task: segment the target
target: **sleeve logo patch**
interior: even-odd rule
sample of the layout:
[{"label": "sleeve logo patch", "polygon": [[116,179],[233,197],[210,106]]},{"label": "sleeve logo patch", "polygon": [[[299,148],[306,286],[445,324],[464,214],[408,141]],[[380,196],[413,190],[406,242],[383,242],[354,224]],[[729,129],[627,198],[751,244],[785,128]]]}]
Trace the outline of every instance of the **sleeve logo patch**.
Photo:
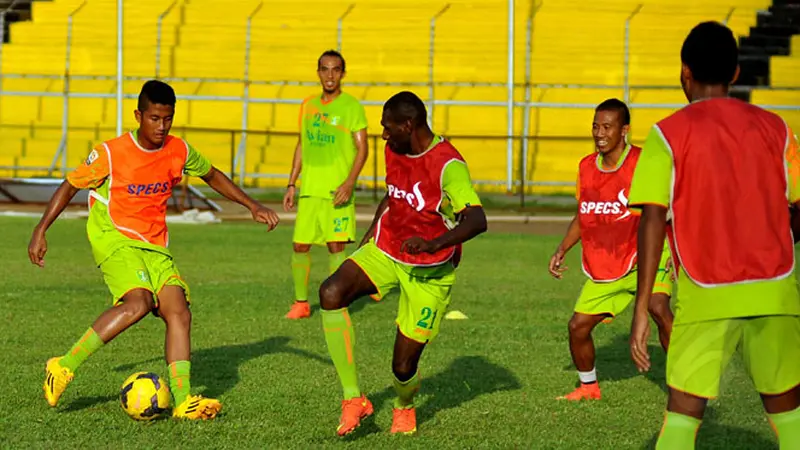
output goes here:
[{"label": "sleeve logo patch", "polygon": [[90,165],[95,161],[96,161],[99,156],[98,152],[97,150],[93,150],[88,156],[86,160],[86,165]]}]

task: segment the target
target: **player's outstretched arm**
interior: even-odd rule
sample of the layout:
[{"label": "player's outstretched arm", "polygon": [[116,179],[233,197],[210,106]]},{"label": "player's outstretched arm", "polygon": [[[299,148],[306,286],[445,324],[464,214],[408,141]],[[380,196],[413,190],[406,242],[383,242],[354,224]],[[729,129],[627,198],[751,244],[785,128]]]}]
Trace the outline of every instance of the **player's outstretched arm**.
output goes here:
[{"label": "player's outstretched arm", "polygon": [[249,209],[255,221],[269,225],[269,231],[273,230],[279,222],[277,214],[271,209],[265,207],[250,197],[230,180],[227,176],[212,166],[209,172],[205,176],[201,177],[210,187],[228,199],[237,203]]},{"label": "player's outstretched arm", "polygon": [[568,227],[567,232],[551,258],[549,265],[549,271],[552,276],[557,279],[561,279],[564,271],[568,269],[567,267],[563,265],[565,256],[570,249],[580,241],[580,228],[577,213],[573,218]]},{"label": "player's outstretched arm", "polygon": [[666,236],[667,208],[659,205],[646,204],[642,206],[642,212],[638,232],[638,243],[637,247],[638,257],[637,290],[630,341],[632,357],[640,372],[649,371],[650,365],[647,343],[650,333],[649,317],[648,308]]},{"label": "player's outstretched arm", "polygon": [[384,213],[388,207],[389,198],[387,193],[377,207],[375,215],[371,224],[364,236],[359,244],[359,247],[363,246],[367,241],[374,236],[375,229],[380,218]]},{"label": "player's outstretched arm", "polygon": [[427,253],[434,253],[440,250],[454,246],[465,242],[484,232],[488,229],[487,221],[484,209],[480,206],[468,206],[461,213],[461,219],[457,226],[431,241],[427,241],[419,237],[413,237],[405,241],[401,246],[401,250],[410,254]]},{"label": "player's outstretched arm", "polygon": [[63,211],[79,190],[67,181],[65,179],[53,195],[40,221],[35,228],[28,249],[29,257],[32,263],[44,268],[44,257],[47,251],[47,244],[45,236],[46,232],[52,224]]},{"label": "player's outstretched arm", "polygon": [[296,187],[296,182],[300,175],[302,167],[302,136],[298,140],[293,157],[293,161],[286,192],[283,199],[283,205],[284,211],[290,211],[295,207]]},{"label": "player's outstretched arm", "polygon": [[365,128],[352,133],[352,135],[357,151],[352,168],[347,178],[337,189],[334,196],[334,205],[339,206],[345,204],[350,200],[359,175],[365,164],[368,156],[368,147],[367,130]]}]

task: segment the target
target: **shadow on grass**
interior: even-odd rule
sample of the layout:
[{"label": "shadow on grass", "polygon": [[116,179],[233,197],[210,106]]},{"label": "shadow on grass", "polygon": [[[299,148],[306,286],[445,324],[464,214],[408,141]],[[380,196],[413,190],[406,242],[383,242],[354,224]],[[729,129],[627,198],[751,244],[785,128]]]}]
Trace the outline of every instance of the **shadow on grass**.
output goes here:
[{"label": "shadow on grass", "polygon": [[[521,389],[522,385],[514,374],[506,368],[490,362],[481,356],[462,356],[453,360],[449,367],[443,371],[426,378],[423,372],[420,392],[426,399],[422,402],[417,401],[417,422],[418,426],[434,418],[437,412],[461,406],[481,396],[503,391],[508,391]],[[395,399],[395,390],[391,386],[375,394],[366,394],[377,410],[386,402]],[[361,427],[348,439],[356,439],[381,431],[374,421],[375,415],[372,415],[363,422]]]},{"label": "shadow on grass", "polygon": [[630,350],[629,337],[627,333],[623,335],[617,335],[611,343],[597,349],[598,361],[598,372],[600,380],[618,381],[643,376],[658,386],[663,392],[668,393],[666,382],[666,354],[659,344],[648,344],[651,365],[650,370],[644,374],[640,374],[631,357]]},{"label": "shadow on grass", "polygon": [[65,412],[74,412],[86,409],[91,409],[103,404],[115,401],[119,402],[119,397],[115,395],[107,395],[101,396],[82,397],[70,402],[62,411]]},{"label": "shadow on grass", "polygon": [[[625,334],[615,336],[612,342],[596,349],[596,362],[597,376],[600,383],[607,381],[618,381],[643,376],[658,386],[664,393],[668,392],[666,381],[666,354],[659,344],[649,344],[648,348],[651,364],[650,370],[644,374],[639,373],[630,355],[629,336]],[[563,368],[569,371],[576,371],[574,365],[570,364]]]},{"label": "shadow on grass", "polygon": [[[716,420],[717,415],[714,407],[707,407],[704,419],[697,435],[696,442],[696,448],[701,449],[742,449],[777,450],[779,447],[776,440],[770,440],[761,435],[749,430],[718,424]],[[647,450],[654,449],[660,432],[659,429],[642,448]]]},{"label": "shadow on grass", "polygon": [[[317,361],[324,364],[331,365],[330,359],[305,350],[294,348],[288,345],[291,339],[286,336],[275,336],[260,341],[243,344],[237,344],[197,350],[192,353],[193,364],[191,377],[193,387],[205,386],[204,397],[218,397],[233,388],[240,381],[239,366],[248,361],[269,354],[291,354]],[[161,360],[161,357],[133,363],[128,363],[118,366],[114,370],[118,372],[125,372],[130,371],[141,365]]]}]

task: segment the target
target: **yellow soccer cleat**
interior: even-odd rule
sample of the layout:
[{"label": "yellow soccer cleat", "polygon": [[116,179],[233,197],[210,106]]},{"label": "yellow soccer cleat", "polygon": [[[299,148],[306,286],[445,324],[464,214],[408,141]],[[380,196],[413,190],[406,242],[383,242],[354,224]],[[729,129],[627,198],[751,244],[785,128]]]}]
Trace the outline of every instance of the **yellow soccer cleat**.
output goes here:
[{"label": "yellow soccer cleat", "polygon": [[74,373],[70,370],[60,365],[60,357],[53,357],[48,360],[45,370],[46,374],[45,380],[43,386],[45,397],[48,403],[51,407],[55,407],[69,383],[74,379]]},{"label": "yellow soccer cleat", "polygon": [[218,400],[206,398],[199,396],[190,396],[180,405],[173,410],[173,417],[190,419],[194,420],[199,419],[206,420],[213,419],[219,413],[222,408],[221,404]]}]

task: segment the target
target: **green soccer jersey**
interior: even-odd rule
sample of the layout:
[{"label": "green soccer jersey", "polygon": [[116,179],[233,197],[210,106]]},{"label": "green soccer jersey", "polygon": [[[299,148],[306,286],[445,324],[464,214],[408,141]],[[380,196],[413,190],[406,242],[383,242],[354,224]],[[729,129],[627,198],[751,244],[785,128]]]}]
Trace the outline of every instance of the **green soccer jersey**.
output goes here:
[{"label": "green soccer jersey", "polygon": [[[800,314],[796,297],[796,278],[794,274],[784,279],[710,287],[702,287],[691,280],[681,268],[679,272],[677,287],[678,295],[675,307],[675,324],[772,314]],[[670,207],[673,178],[673,161],[669,147],[657,126],[654,126],[647,138],[637,164],[631,186],[628,204],[633,208],[648,204]],[[796,146],[794,151],[787,152],[790,179],[789,188],[789,197],[792,202],[800,200],[800,158],[790,153],[797,153]]]},{"label": "green soccer jersey", "polygon": [[300,197],[309,197],[332,198],[335,191],[348,177],[352,169],[357,151],[352,134],[368,127],[364,108],[356,98],[346,93],[342,93],[330,102],[323,102],[321,96],[317,95],[307,98],[301,106],[299,120],[302,143],[302,176],[300,190]]},{"label": "green soccer jersey", "polygon": [[[129,246],[155,251],[171,256],[167,248],[139,240],[130,239],[118,231],[111,219],[106,204],[100,201],[95,201],[90,211],[87,224],[87,233],[96,263],[99,265],[119,248]],[[73,186],[80,189],[92,189],[102,199],[109,199],[109,185],[107,181],[110,174],[110,164],[105,148],[101,145],[95,148],[85,162],[72,172],[67,175],[67,181]],[[189,151],[184,168],[184,173],[191,176],[204,176],[210,172],[212,166],[209,160],[188,144]],[[132,135],[135,143],[138,132],[133,130]]]}]

